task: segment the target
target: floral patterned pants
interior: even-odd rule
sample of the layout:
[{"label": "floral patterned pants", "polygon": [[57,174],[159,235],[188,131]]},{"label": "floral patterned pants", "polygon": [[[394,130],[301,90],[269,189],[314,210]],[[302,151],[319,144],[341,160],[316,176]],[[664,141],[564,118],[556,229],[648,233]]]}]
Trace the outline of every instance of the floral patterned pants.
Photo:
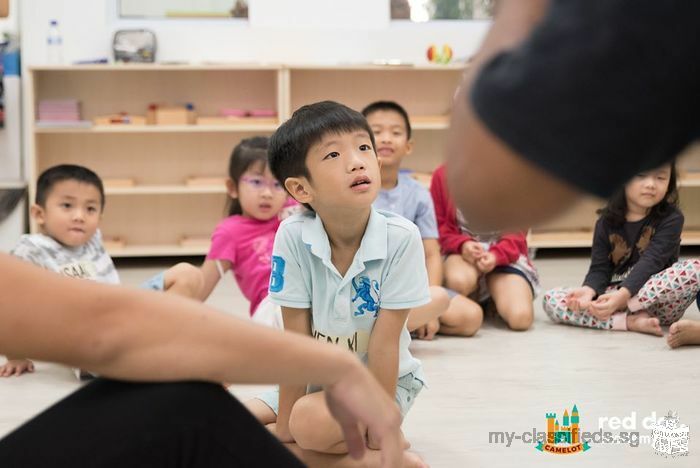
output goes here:
[{"label": "floral patterned pants", "polygon": [[[696,297],[700,289],[700,260],[696,259],[678,261],[668,268],[650,277],[648,281],[644,284],[635,297],[641,307],[638,311],[644,310],[652,316],[657,317],[662,325],[668,325],[680,319]],[[543,301],[543,308],[547,314],[554,322],[577,326],[600,329],[612,329],[614,324],[614,316],[606,320],[600,320],[586,311],[576,312],[568,310],[566,303],[566,296],[573,289],[569,288],[556,288],[546,292]],[[618,285],[608,287],[607,292],[617,289]],[[620,312],[634,313],[627,309]]]}]

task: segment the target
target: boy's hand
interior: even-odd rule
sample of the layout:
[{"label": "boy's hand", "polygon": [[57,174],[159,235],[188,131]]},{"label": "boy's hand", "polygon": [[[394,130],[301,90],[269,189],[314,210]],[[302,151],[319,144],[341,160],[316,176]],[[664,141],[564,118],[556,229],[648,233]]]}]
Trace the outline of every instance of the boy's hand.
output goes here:
[{"label": "boy's hand", "polygon": [[572,311],[576,312],[588,310],[591,304],[592,300],[596,293],[591,287],[583,286],[584,287],[577,288],[568,293],[565,299],[567,308]]},{"label": "boy's hand", "polygon": [[439,330],[440,326],[439,319],[435,318],[437,319],[432,320],[426,324],[422,326],[417,328],[414,332],[417,339],[424,340],[432,340],[435,336]]},{"label": "boy's hand", "polygon": [[496,256],[491,252],[486,252],[477,260],[476,265],[479,270],[480,271],[485,274],[490,273],[495,268],[496,264]]},{"label": "boy's hand", "polygon": [[2,366],[0,366],[0,377],[9,377],[14,375],[19,376],[26,372],[30,373],[35,371],[33,362],[27,359],[10,359]]},{"label": "boy's hand", "polygon": [[589,313],[600,320],[606,320],[610,318],[612,314],[618,311],[623,310],[627,307],[627,303],[631,296],[630,292],[625,288],[598,296],[598,299],[592,302],[589,308]]},{"label": "boy's hand", "polygon": [[468,241],[462,244],[461,253],[463,259],[472,265],[476,265],[477,260],[479,260],[485,253],[480,243],[473,241]]}]

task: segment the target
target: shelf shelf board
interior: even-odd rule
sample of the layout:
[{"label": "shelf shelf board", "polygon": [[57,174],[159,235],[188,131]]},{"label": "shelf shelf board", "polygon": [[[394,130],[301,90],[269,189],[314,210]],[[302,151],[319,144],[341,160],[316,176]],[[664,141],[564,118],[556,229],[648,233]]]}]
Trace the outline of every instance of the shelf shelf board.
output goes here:
[{"label": "shelf shelf board", "polygon": [[81,127],[35,127],[35,133],[40,134],[64,134],[68,133],[89,134],[111,134],[130,133],[134,134],[143,133],[226,133],[249,132],[274,132],[277,128],[279,123],[264,123],[248,122],[228,125],[124,125]]},{"label": "shelf shelf board", "polygon": [[449,128],[450,120],[450,116],[411,116],[411,126],[413,130],[443,130]]},{"label": "shelf shelf board", "polygon": [[686,229],[681,233],[682,241],[682,245],[691,246],[696,246],[700,245],[700,229]]},{"label": "shelf shelf board", "polygon": [[593,233],[590,231],[549,231],[545,232],[532,232],[527,246],[534,248],[566,248],[587,247],[591,247]]},{"label": "shelf shelf board", "polygon": [[679,187],[700,187],[700,173],[696,172],[690,173],[685,173],[680,176],[678,183]]},{"label": "shelf shelf board", "polygon": [[141,245],[136,244],[119,247],[111,247],[107,246],[107,251],[110,256],[118,258],[132,257],[185,256],[193,256],[206,255],[208,252],[208,245],[203,245],[183,246],[176,244],[169,245],[167,244]]},{"label": "shelf shelf board", "polygon": [[27,185],[26,182],[18,180],[0,180],[0,190],[15,189],[21,189],[26,188]]},{"label": "shelf shelf board", "polygon": [[183,185],[138,185],[121,187],[113,186],[115,187],[105,186],[105,191],[106,195],[158,195],[181,194],[226,194],[225,186],[211,185]]},{"label": "shelf shelf board", "polygon": [[126,72],[133,71],[239,71],[279,70],[284,67],[280,64],[232,63],[174,64],[148,63],[136,63],[122,64],[110,63],[108,64],[57,65],[42,65],[30,66],[29,70],[34,72],[55,71],[122,71]]},{"label": "shelf shelf board", "polygon": [[303,70],[316,71],[336,71],[340,70],[353,71],[409,71],[414,70],[425,71],[462,71],[466,69],[468,65],[458,62],[445,65],[441,65],[426,63],[412,64],[414,63],[386,64],[359,63],[323,64],[289,64],[284,66],[292,72],[296,70],[305,71]]},{"label": "shelf shelf board", "polygon": [[[573,231],[559,231],[537,232],[532,232],[528,244],[529,247],[536,248],[570,248],[591,247],[592,243],[593,231]],[[682,240],[681,245],[686,246],[696,246],[700,245],[700,230],[694,229],[687,229],[682,232]]]}]

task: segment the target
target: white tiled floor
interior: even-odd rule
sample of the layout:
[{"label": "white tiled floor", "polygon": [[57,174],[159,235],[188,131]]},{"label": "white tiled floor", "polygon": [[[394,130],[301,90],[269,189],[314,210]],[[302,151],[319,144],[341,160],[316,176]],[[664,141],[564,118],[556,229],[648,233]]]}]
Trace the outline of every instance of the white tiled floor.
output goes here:
[{"label": "white tiled floor", "polygon": [[[595,331],[555,325],[548,321],[537,301],[535,326],[526,333],[510,332],[499,323],[487,322],[475,338],[468,339],[440,338],[433,342],[413,342],[411,351],[423,361],[430,388],[422,392],[404,424],[405,431],[414,448],[434,467],[496,467],[553,465],[562,466],[698,467],[700,462],[700,441],[692,435],[700,429],[700,406],[697,401],[700,384],[700,347],[670,350],[663,339],[640,334]],[[585,453],[567,456],[555,456],[536,451],[533,445],[514,440],[511,446],[489,443],[489,431],[503,431],[520,433],[546,430],[545,412],[556,412],[558,417],[575,404],[579,408],[582,431],[595,432],[599,430],[599,417],[624,417],[627,424],[634,422],[643,436],[651,433],[642,427],[642,419],[655,413],[658,418],[673,409],[691,430],[690,456],[680,459],[665,459],[655,454],[650,446],[642,442],[639,446],[595,444]],[[0,381],[0,436],[79,386],[71,373],[60,366],[40,363],[35,374]],[[580,284],[587,267],[586,257],[551,257],[535,260],[542,276],[543,288]],[[245,316],[248,306],[230,277],[216,288],[209,303],[223,310]],[[158,271],[163,265],[138,266],[132,264],[119,267],[124,284],[136,285]],[[247,398],[265,387],[237,386],[232,391],[241,398]],[[684,317],[700,321],[694,304]],[[617,433],[607,425],[602,428]]]}]

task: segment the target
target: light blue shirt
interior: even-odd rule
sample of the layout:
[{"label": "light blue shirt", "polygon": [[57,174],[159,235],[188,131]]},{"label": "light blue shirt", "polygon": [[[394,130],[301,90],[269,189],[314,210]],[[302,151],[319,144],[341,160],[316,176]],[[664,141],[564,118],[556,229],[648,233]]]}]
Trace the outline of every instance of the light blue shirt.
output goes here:
[{"label": "light blue shirt", "polygon": [[[417,307],[428,303],[430,299],[422,242],[417,227],[398,215],[373,209],[359,248],[345,276],[341,276],[331,261],[331,246],[321,220],[314,212],[298,214],[283,221],[276,235],[273,251],[269,298],[278,305],[295,308],[312,308],[312,334],[314,338],[346,347],[366,362],[369,339],[380,308],[387,314],[392,309],[404,309]],[[399,377],[411,373],[423,380],[420,362],[409,353],[410,335],[405,326],[401,333],[399,345]]]},{"label": "light blue shirt", "polygon": [[407,174],[399,173],[397,185],[393,189],[381,190],[373,205],[374,208],[398,214],[417,225],[422,239],[438,239],[438,231],[434,205],[429,192],[418,182]]}]

